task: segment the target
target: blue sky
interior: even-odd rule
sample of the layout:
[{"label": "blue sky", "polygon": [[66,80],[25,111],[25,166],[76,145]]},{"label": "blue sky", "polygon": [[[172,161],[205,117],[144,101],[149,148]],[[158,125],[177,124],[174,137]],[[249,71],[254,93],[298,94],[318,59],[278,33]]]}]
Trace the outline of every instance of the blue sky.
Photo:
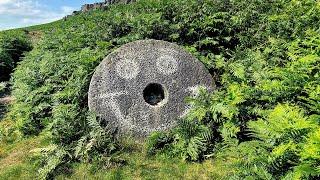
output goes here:
[{"label": "blue sky", "polygon": [[89,3],[97,2],[101,2],[104,0],[0,0],[0,30],[22,27],[39,24],[51,22],[60,19],[65,16],[72,13],[75,10],[79,10],[82,4]]}]

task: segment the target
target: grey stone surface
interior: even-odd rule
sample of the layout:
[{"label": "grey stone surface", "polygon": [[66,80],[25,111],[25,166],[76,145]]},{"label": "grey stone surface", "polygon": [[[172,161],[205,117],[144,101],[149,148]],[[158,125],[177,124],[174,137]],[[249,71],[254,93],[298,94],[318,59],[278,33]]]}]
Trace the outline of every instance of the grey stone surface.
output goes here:
[{"label": "grey stone surface", "polygon": [[110,5],[117,4],[121,4],[119,3],[126,4],[127,4],[135,2],[137,0],[106,0],[103,2],[96,3],[90,4],[85,4],[81,7],[81,11],[84,12],[86,12],[97,9],[102,9]]},{"label": "grey stone surface", "polygon": [[182,116],[188,111],[188,107],[184,100],[188,96],[195,94],[199,86],[201,86],[212,89],[212,77],[202,63],[177,45],[169,42],[154,40],[143,40],[126,44],[107,56],[97,68],[91,80],[88,97],[89,108],[111,124],[113,127],[117,127],[121,134],[128,133],[136,136],[143,137],[149,135],[152,131],[167,130],[175,125],[178,118]]}]

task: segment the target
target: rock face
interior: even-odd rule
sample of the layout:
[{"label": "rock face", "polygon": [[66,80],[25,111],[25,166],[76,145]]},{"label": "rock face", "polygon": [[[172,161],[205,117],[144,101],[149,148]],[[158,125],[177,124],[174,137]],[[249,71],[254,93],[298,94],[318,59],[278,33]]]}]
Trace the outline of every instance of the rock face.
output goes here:
[{"label": "rock face", "polygon": [[212,89],[212,77],[202,63],[177,45],[168,42],[155,40],[144,40],[130,43],[124,45],[106,57],[96,69],[90,84],[88,101],[90,110],[95,112],[102,118],[109,122],[113,127],[117,127],[121,134],[129,134],[140,137],[144,137],[155,131],[167,130],[175,125],[178,118],[182,116],[188,111],[188,107],[184,101],[185,97],[192,95],[196,92],[198,87],[201,86]]},{"label": "rock face", "polygon": [[105,3],[95,3],[93,4],[86,4],[82,6],[81,11],[83,12],[87,12],[91,10],[100,9],[102,9],[105,5]]},{"label": "rock face", "polygon": [[137,1],[135,0],[105,0],[105,2],[96,3],[92,4],[85,4],[81,7],[81,11],[84,12],[86,12],[97,9],[102,9],[110,5],[115,4],[122,3],[127,4]]}]

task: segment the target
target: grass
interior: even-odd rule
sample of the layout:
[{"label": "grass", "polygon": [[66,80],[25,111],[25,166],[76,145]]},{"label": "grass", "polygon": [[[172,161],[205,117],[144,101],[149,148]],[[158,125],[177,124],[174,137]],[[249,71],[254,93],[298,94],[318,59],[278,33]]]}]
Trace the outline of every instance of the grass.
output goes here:
[{"label": "grass", "polygon": [[[119,179],[123,180],[130,179],[143,179],[147,180],[156,179],[206,179],[223,179],[230,173],[226,167],[226,163],[222,161],[207,160],[201,163],[197,162],[192,163],[183,161],[179,159],[162,156],[149,157],[144,150],[144,145],[139,143],[138,143],[128,145],[120,156],[125,159],[125,164],[121,166],[108,169],[99,167],[95,164],[78,163],[74,163],[70,169],[70,171],[62,172],[56,179],[61,180],[65,179],[76,180],[105,179]],[[38,159],[30,152],[36,148],[42,148],[49,144],[48,138],[42,135],[28,138],[12,143],[4,143],[0,144],[0,179],[12,180],[19,179],[37,179]]]},{"label": "grass", "polygon": [[32,156],[30,151],[34,149],[34,148],[38,148],[46,146],[48,142],[43,136],[33,137],[21,140],[14,143],[0,143],[0,179],[12,180],[17,179],[37,179],[37,169],[36,164],[37,160]]},{"label": "grass", "polygon": [[62,24],[63,24],[64,21],[62,20],[56,20],[58,21],[54,21],[49,23],[42,24],[31,26],[19,28],[6,30],[0,31],[0,33],[4,33],[17,31],[21,30],[34,31],[46,31],[54,29],[52,28],[58,26]]},{"label": "grass", "polygon": [[[0,31],[0,35],[4,35],[5,36],[8,34],[14,34],[18,32],[23,31],[27,34],[30,39],[32,44],[34,45],[39,42],[45,33],[49,31],[53,31],[55,29],[62,28],[68,24],[69,23],[68,19],[67,21],[62,20],[59,20],[48,23],[42,24],[26,27],[19,28],[6,30]],[[0,85],[0,92],[1,90],[1,83]]]},{"label": "grass", "polygon": [[225,173],[222,167],[220,168],[213,166],[213,162],[208,160],[202,163],[188,163],[174,159],[163,159],[159,158],[153,159],[154,158],[149,159],[145,157],[141,156],[143,154],[138,153],[133,155],[133,157],[129,159],[128,164],[122,167],[115,168],[108,170],[101,170],[95,171],[94,165],[82,164],[77,164],[73,167],[74,171],[72,175],[67,176],[67,175],[58,176],[57,179],[69,179],[73,180],[84,179],[122,179],[126,180],[135,179],[144,179],[148,180],[155,179],[162,179],[166,180],[177,179],[223,179],[223,173]]},{"label": "grass", "polygon": [[93,179],[119,179],[123,180],[138,179],[143,179],[147,180],[158,179],[168,180],[175,179],[222,179],[227,176],[229,172],[227,172],[223,162],[215,162],[212,160],[208,160],[201,163],[196,162],[192,163],[189,163],[176,158],[171,158],[162,156],[152,157],[147,156],[141,148],[140,150],[135,150],[126,154],[126,164],[122,166],[109,169],[101,169],[97,168],[94,164],[75,164],[73,168],[72,166],[73,172],[71,175],[61,175],[56,178],[59,179],[82,180]]}]

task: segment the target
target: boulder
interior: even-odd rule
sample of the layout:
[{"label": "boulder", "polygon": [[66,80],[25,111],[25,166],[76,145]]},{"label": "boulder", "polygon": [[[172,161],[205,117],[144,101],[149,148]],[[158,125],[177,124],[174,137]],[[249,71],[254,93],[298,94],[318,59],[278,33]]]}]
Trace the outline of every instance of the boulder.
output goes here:
[{"label": "boulder", "polygon": [[156,40],[143,40],[126,44],[107,56],[96,69],[91,81],[89,89],[88,98],[89,109],[97,113],[101,118],[105,120],[113,127],[117,128],[120,134],[129,134],[139,137],[144,137],[155,131],[164,131],[169,129],[176,125],[177,119],[185,115],[189,108],[185,101],[185,97],[197,94],[197,89],[201,86],[210,89],[214,89],[211,75],[203,64],[189,53],[177,45],[172,43]]},{"label": "boulder", "polygon": [[83,12],[87,12],[91,10],[92,10],[93,6],[93,4],[84,4],[83,6],[82,4],[81,11]]}]

